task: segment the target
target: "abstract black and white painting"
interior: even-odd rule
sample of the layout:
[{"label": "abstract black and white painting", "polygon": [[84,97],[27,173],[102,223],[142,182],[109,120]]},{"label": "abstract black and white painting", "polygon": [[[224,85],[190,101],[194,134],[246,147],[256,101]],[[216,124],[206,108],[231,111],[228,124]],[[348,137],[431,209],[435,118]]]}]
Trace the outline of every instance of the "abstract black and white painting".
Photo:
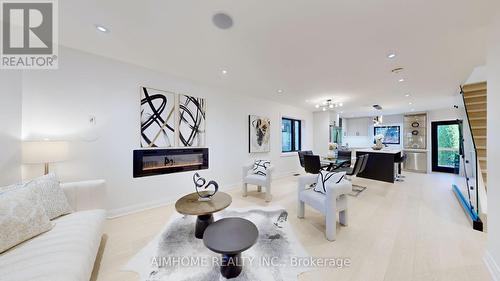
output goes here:
[{"label": "abstract black and white painting", "polygon": [[174,146],[175,136],[175,94],[170,92],[163,91],[145,87],[141,87],[141,106],[140,110],[141,114],[141,147],[170,147]]},{"label": "abstract black and white painting", "polygon": [[270,119],[266,117],[259,116],[253,115],[249,115],[249,153],[264,152],[270,152]]},{"label": "abstract black and white painting", "polygon": [[186,95],[179,95],[179,146],[190,147],[200,147],[205,146],[205,134],[206,112],[206,108],[205,99]]}]

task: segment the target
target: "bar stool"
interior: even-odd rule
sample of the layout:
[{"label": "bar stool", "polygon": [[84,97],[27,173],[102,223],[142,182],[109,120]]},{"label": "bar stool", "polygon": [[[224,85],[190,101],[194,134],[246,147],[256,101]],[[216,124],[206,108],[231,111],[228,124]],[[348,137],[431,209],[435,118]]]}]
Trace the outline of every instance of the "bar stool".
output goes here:
[{"label": "bar stool", "polygon": [[395,160],[395,165],[397,165],[397,171],[395,177],[395,181],[399,181],[400,182],[405,181],[402,179],[406,177],[401,174],[402,172],[402,164],[406,159],[406,154],[400,154],[399,158]]}]

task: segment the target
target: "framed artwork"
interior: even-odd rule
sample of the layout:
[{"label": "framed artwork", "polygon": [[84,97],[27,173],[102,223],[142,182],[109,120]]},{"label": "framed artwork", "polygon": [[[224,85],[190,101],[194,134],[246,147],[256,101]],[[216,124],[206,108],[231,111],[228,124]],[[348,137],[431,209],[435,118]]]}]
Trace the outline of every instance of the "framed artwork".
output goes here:
[{"label": "framed artwork", "polygon": [[176,116],[175,109],[175,93],[144,87],[140,87],[141,95],[140,117],[141,127],[141,147],[145,148],[160,147],[171,147],[175,146],[175,120]]},{"label": "framed artwork", "polygon": [[376,135],[380,134],[384,136],[384,138],[382,142],[386,144],[400,144],[400,126],[380,126],[378,127],[374,127],[374,135]]},{"label": "framed artwork", "polygon": [[248,123],[249,131],[249,153],[270,152],[270,119],[266,117],[259,116],[253,115],[249,115],[249,125]]},{"label": "framed artwork", "polygon": [[206,119],[206,106],[205,99],[184,95],[179,95],[179,146],[190,147],[200,147],[205,146],[205,139],[206,131],[205,133]]}]

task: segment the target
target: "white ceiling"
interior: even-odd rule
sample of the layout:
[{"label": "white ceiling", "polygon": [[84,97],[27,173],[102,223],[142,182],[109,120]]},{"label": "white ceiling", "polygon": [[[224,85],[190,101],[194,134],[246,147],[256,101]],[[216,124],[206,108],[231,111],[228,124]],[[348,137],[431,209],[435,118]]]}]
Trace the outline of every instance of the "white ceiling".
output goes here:
[{"label": "white ceiling", "polygon": [[[413,108],[417,111],[451,106],[454,95],[458,94],[458,86],[464,82],[475,66],[485,64],[487,26],[497,1],[493,0],[296,0],[212,0],[208,1],[172,0],[129,1],[117,0],[59,0],[60,18],[60,40],[63,45],[177,75],[199,83],[219,87],[237,93],[272,99],[315,111],[314,103],[333,96],[344,104],[344,114],[366,114],[374,103],[382,105],[385,113],[402,113]],[[212,15],[220,10],[233,16],[234,26],[228,30],[217,29],[211,22]],[[405,82],[398,83],[399,77],[389,71],[396,67],[404,67]],[[93,24],[101,24],[110,29],[110,33],[99,33]],[[391,50],[398,53],[396,60],[389,60],[386,56]],[[228,69],[228,75],[221,75],[222,69]],[[284,94],[278,94],[277,89],[284,89]]]}]

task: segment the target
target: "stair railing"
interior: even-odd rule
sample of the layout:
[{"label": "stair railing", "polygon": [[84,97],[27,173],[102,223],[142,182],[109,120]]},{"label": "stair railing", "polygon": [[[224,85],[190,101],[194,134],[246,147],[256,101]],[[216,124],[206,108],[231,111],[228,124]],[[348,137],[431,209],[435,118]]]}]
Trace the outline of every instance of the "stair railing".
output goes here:
[{"label": "stair railing", "polygon": [[[474,163],[472,163],[474,168],[471,175],[467,170],[467,165],[470,161],[465,157],[465,140],[463,132],[460,137],[460,152],[462,160],[463,166],[463,170],[466,181],[467,189],[467,200],[463,195],[461,191],[455,185],[453,189],[461,202],[463,207],[469,215],[472,221],[473,227],[475,229],[481,231],[483,230],[483,225],[481,220],[479,216],[479,208],[480,204],[479,199],[479,189],[478,168],[478,164],[477,149],[470,120],[469,114],[465,97],[462,86],[460,86],[460,92],[462,99],[465,111],[472,144]],[[475,207],[471,199],[471,191],[475,191]],[[474,176],[475,182],[471,184],[469,176]],[[462,132],[464,123],[460,122],[460,132]]]}]

